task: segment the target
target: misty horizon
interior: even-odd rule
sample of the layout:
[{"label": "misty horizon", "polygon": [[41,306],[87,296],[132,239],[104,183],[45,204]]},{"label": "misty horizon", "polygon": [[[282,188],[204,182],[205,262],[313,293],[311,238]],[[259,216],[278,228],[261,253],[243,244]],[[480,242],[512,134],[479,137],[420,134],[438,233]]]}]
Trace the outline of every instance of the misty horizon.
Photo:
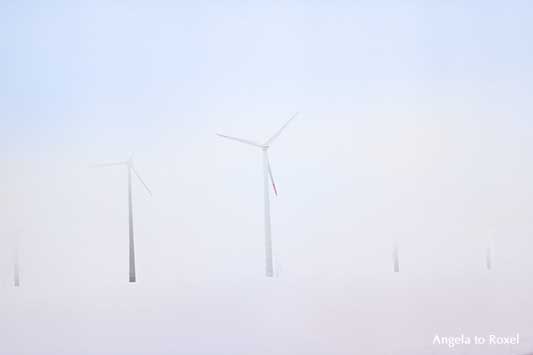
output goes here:
[{"label": "misty horizon", "polygon": [[[31,1],[3,5],[0,36],[5,49],[2,64],[0,139],[2,218],[0,225],[0,355],[107,354],[256,354],[444,354],[523,355],[533,351],[531,292],[533,185],[533,124],[530,94],[533,85],[530,41],[532,6],[523,1],[453,3],[397,2],[282,3],[260,4],[228,3],[56,2],[45,5]],[[124,161],[132,156],[142,181],[132,176],[132,209],[135,240],[135,284],[130,281],[128,170],[124,168],[94,169],[94,164]],[[435,345],[434,337],[512,336],[520,333],[520,344],[512,346]],[[264,155],[260,149],[225,140],[219,134],[265,144],[296,111],[300,113]],[[265,181],[269,182],[273,270],[270,278],[265,244]]]}]

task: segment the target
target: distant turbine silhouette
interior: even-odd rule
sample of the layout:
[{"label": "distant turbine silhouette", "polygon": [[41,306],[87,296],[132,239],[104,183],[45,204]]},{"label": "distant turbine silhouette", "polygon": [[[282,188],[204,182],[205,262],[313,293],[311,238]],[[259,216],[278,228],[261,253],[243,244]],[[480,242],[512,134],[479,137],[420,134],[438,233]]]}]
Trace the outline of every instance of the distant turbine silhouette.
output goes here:
[{"label": "distant turbine silhouette", "polygon": [[493,250],[493,244],[491,240],[489,240],[488,245],[486,251],[486,264],[487,270],[491,271],[493,267],[493,255],[494,257]]},{"label": "distant turbine silhouette", "polygon": [[114,163],[98,164],[94,165],[94,167],[124,166],[127,167],[128,177],[128,200],[129,222],[129,282],[132,283],[136,282],[135,256],[134,237],[133,217],[132,196],[132,172],[133,172],[145,188],[150,195],[153,194],[149,188],[139,175],[134,166],[132,156],[127,161],[115,162]]},{"label": "distant turbine silhouette", "polygon": [[274,270],[272,252],[271,220],[270,209],[270,193],[269,195],[270,188],[269,186],[271,182],[275,195],[277,196],[278,192],[275,184],[271,168],[268,152],[271,145],[281,134],[288,125],[299,113],[296,113],[270,138],[264,143],[262,144],[250,140],[233,137],[220,134],[217,134],[218,136],[256,147],[261,149],[263,153],[263,167],[264,189],[264,212],[265,248],[265,269],[267,277],[274,277]]},{"label": "distant turbine silhouette", "polygon": [[399,256],[399,249],[398,244],[396,241],[393,246],[393,262],[394,272],[398,272],[400,271]]},{"label": "distant turbine silhouette", "polygon": [[13,275],[14,287],[20,287],[20,274],[19,255],[19,249],[17,244],[14,249],[14,260]]}]

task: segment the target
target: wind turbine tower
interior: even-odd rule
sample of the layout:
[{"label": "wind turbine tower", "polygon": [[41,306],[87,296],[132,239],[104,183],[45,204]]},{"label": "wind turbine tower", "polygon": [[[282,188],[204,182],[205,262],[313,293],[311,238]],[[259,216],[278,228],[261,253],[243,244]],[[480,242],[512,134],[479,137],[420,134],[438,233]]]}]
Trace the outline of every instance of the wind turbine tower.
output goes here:
[{"label": "wind turbine tower", "polygon": [[396,241],[393,246],[393,264],[394,272],[398,273],[400,271],[399,254],[399,249],[398,244]]},{"label": "wind turbine tower", "polygon": [[493,267],[494,248],[492,240],[489,240],[488,245],[486,251],[486,267],[488,271],[491,271]]},{"label": "wind turbine tower", "polygon": [[20,287],[20,273],[19,256],[19,252],[18,245],[16,245],[14,249],[14,258],[13,273],[13,277],[14,287]]}]

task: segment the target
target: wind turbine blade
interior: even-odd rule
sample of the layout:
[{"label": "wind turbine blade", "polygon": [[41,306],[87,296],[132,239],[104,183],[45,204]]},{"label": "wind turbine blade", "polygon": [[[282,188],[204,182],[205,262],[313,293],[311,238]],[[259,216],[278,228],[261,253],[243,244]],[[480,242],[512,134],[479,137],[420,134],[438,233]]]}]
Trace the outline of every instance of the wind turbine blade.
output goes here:
[{"label": "wind turbine blade", "polygon": [[297,113],[296,113],[277,131],[270,139],[269,138],[265,144],[267,146],[274,142],[281,134],[292,120],[299,114]]},{"label": "wind turbine blade", "polygon": [[271,166],[269,158],[268,161],[268,170],[270,178],[275,195],[278,196],[278,193],[273,176]]},{"label": "wind turbine blade", "polygon": [[230,136],[219,134],[217,132],[217,135],[223,138],[229,139],[231,140],[238,141],[238,142],[262,148],[262,145],[259,144],[255,142],[248,140]]},{"label": "wind turbine blade", "polygon": [[108,163],[98,164],[93,164],[89,166],[93,167],[107,167],[112,166],[127,165],[127,162],[116,162],[112,163]]},{"label": "wind turbine blade", "polygon": [[130,167],[139,180],[144,186],[150,195],[152,195],[152,193],[150,189],[140,176],[136,169],[132,166],[134,165],[130,165]]}]

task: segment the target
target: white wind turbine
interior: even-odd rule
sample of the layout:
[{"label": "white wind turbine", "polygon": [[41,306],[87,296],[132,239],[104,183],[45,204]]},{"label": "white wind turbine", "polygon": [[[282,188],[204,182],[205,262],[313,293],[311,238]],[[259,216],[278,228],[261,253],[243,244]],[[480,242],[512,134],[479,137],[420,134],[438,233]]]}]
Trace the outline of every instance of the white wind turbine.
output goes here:
[{"label": "white wind turbine", "polygon": [[399,247],[397,242],[394,242],[393,247],[393,268],[396,273],[400,272],[399,252]]},{"label": "white wind turbine", "polygon": [[134,238],[133,218],[132,195],[132,172],[133,172],[145,188],[150,195],[152,195],[151,191],[144,181],[143,181],[133,164],[133,157],[131,157],[126,161],[110,163],[93,165],[96,167],[123,166],[127,167],[128,177],[128,199],[129,221],[129,282],[133,283],[136,282],[135,255]]},{"label": "white wind turbine", "polygon": [[14,257],[13,273],[13,277],[14,287],[20,287],[20,272],[19,255],[19,251],[18,242],[16,242],[14,249],[14,253],[13,257]]},{"label": "white wind turbine", "polygon": [[493,261],[494,257],[494,244],[492,239],[489,239],[488,244],[486,250],[486,267],[488,271],[491,271],[492,270],[494,265]]},{"label": "white wind turbine", "polygon": [[269,160],[268,151],[271,145],[280,135],[287,126],[299,113],[295,113],[275,134],[264,143],[262,144],[249,140],[218,134],[217,135],[221,137],[239,142],[259,148],[263,151],[263,166],[264,188],[264,213],[265,245],[265,260],[266,264],[265,268],[267,277],[274,277],[274,270],[272,254],[271,218],[270,213],[270,190],[269,183],[271,182],[275,195],[277,196],[277,189],[274,180]]}]

